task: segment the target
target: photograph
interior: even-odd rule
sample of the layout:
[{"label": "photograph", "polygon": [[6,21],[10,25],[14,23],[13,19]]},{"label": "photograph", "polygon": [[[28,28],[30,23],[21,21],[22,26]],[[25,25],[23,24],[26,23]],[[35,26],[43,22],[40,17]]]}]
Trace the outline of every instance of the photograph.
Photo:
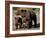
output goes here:
[{"label": "photograph", "polygon": [[43,29],[45,28],[44,25],[45,22],[44,17],[45,17],[44,14],[45,16],[44,9],[45,11],[44,4],[45,3],[41,3],[31,2],[21,2],[17,1],[19,2],[15,1],[6,1],[5,6],[6,10],[5,8],[5,36],[8,37],[10,36],[11,37],[26,36],[30,36],[39,35],[44,35],[45,31],[44,33],[45,30]]},{"label": "photograph", "polygon": [[14,7],[12,8],[13,12],[13,15],[12,19],[13,23],[13,27],[12,27],[14,32],[14,30],[23,30],[30,29],[34,29],[34,31],[36,27],[36,29],[40,29],[40,8],[32,8],[20,7]]},{"label": "photograph", "polygon": [[42,16],[43,12],[42,14],[42,6],[30,5],[26,5],[14,4],[10,4],[10,34],[16,34],[20,33],[18,34],[27,33],[37,33],[35,32],[39,33],[37,32],[42,32],[42,19],[40,18],[44,18]]}]

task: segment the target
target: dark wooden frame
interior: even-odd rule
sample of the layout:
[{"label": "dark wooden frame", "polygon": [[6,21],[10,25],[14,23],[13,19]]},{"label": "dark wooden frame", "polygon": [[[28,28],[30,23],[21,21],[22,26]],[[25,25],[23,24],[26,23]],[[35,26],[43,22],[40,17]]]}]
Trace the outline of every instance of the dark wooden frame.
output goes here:
[{"label": "dark wooden frame", "polygon": [[[45,5],[46,4],[42,3],[30,2],[24,2],[12,1],[5,1],[5,37],[15,37],[22,36],[26,36],[39,35],[44,35],[45,33]],[[43,6],[43,25],[42,23],[43,27],[43,30],[42,31],[44,32],[40,33],[31,33],[19,34],[9,34],[10,30],[10,4],[17,4],[30,5],[38,5]]]}]

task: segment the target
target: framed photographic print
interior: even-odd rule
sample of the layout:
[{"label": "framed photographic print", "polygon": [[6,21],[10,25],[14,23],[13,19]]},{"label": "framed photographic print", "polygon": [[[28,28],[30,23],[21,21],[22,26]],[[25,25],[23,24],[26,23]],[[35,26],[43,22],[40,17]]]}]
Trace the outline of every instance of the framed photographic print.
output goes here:
[{"label": "framed photographic print", "polygon": [[32,2],[26,2],[12,1],[5,1],[5,12],[6,10],[5,17],[5,36],[8,37],[15,37],[22,36],[26,36],[39,35],[44,35],[44,31],[45,33],[44,29],[45,27],[44,26],[45,20],[44,16],[45,18],[45,11],[44,13],[45,8],[44,5],[45,7],[44,3],[40,3]]}]

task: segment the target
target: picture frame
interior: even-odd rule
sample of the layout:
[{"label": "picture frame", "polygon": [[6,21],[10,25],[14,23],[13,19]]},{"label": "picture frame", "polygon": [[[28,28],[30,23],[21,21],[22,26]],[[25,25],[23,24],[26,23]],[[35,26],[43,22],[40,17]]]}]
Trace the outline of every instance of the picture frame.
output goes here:
[{"label": "picture frame", "polygon": [[[18,36],[34,36],[34,35],[44,35],[45,34],[45,4],[44,3],[37,3],[37,2],[20,2],[20,1],[5,1],[5,37],[18,37]],[[24,9],[29,7],[29,8],[32,8],[33,9],[33,8],[36,8],[37,9],[37,8],[40,8],[41,11],[40,11],[40,15],[41,17],[40,18],[41,21],[40,21],[40,29],[41,29],[41,31],[40,30],[26,30],[26,31],[25,30],[24,31],[23,30],[22,31],[21,30],[20,31],[17,31],[15,30],[14,32],[12,32],[13,31],[12,28],[11,28],[13,24],[12,23],[13,21],[11,20],[12,18],[11,17],[13,13],[12,13],[14,11],[14,9],[16,9],[16,7],[19,7],[19,8],[24,8]],[[14,8],[11,8],[14,7]],[[24,7],[26,7],[24,8]],[[18,9],[18,8],[17,8]],[[13,11],[12,10],[13,10]],[[36,28],[37,29],[37,28]],[[10,30],[11,29],[11,30]],[[12,31],[11,30],[12,30]],[[15,31],[16,31],[16,32]]]}]

